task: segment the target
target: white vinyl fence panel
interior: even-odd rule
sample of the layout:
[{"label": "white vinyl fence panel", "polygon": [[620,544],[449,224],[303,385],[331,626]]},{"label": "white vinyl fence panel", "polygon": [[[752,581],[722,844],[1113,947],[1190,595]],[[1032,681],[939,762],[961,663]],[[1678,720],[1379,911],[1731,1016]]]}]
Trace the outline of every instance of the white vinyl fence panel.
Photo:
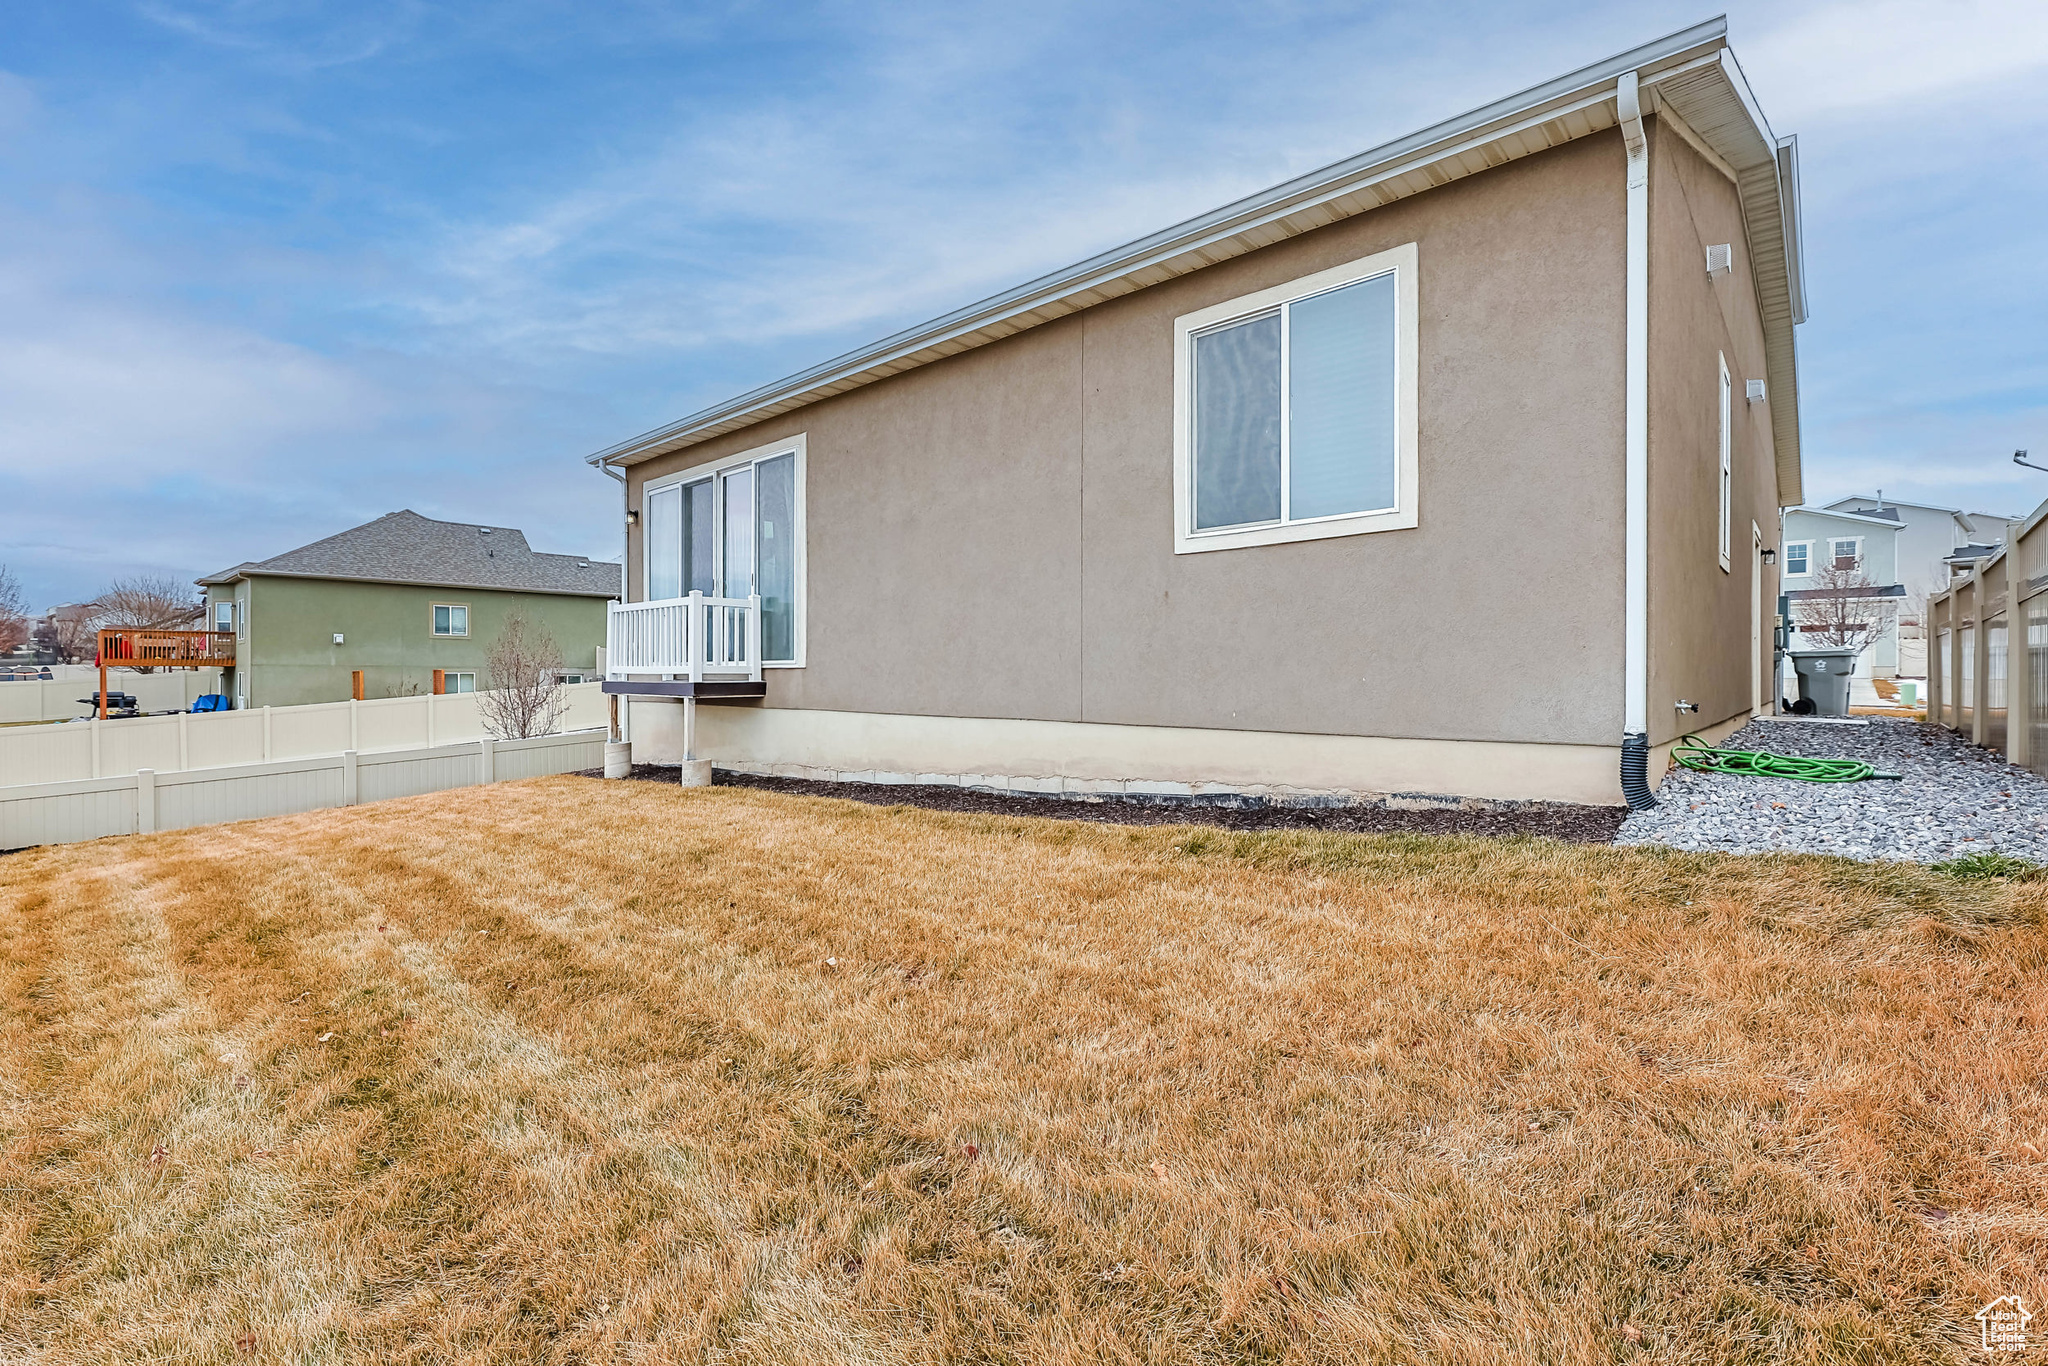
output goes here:
[{"label": "white vinyl fence panel", "polygon": [[[56,721],[90,715],[93,709],[81,699],[98,692],[98,670],[81,666],[52,666],[52,681],[13,679],[0,682],[0,724]],[[108,691],[133,694],[141,711],[159,711],[188,708],[200,695],[221,692],[219,669],[162,671],[145,675],[110,669]]]},{"label": "white vinyl fence panel", "polygon": [[586,730],[516,741],[468,740],[426,748],[333,755],[167,773],[147,769],[116,777],[0,788],[0,850],[312,811],[495,781],[600,768],[607,732]]},{"label": "white vinyl fence panel", "polygon": [[[362,753],[427,748],[486,736],[476,694],[389,698],[194,715],[190,714],[0,728],[0,786],[77,781],[130,774],[146,768],[162,774],[337,755],[350,749]],[[563,730],[585,730],[606,724],[607,708],[599,682],[567,685],[568,708],[562,723]]]}]

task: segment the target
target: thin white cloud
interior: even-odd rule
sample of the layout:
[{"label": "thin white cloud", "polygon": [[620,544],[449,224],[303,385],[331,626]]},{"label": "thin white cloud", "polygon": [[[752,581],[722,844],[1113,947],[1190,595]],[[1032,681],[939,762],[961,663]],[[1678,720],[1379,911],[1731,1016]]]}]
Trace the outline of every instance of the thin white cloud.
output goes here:
[{"label": "thin white cloud", "polygon": [[[1773,90],[1767,106],[1774,121],[1801,121],[1871,110],[1902,111],[1952,99],[1965,99],[2019,78],[2048,72],[2048,4],[2035,0],[1856,0],[1819,7],[1761,32],[1738,47],[1747,70]],[[1985,107],[1979,114],[1995,124],[1997,110]]]},{"label": "thin white cloud", "polygon": [[164,28],[208,45],[229,49],[283,70],[310,72],[367,61],[391,50],[417,29],[424,11],[418,0],[356,0],[335,9],[308,5],[297,0],[186,0],[178,5],[161,0],[144,0],[135,9],[141,17]]}]

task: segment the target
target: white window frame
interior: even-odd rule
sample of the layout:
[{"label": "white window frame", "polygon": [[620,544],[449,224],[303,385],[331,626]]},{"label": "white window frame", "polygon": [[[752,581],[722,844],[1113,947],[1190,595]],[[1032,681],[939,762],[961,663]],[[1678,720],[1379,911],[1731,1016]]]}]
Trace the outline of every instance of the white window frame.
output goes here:
[{"label": "white window frame", "polygon": [[[1784,578],[1800,578],[1811,577],[1813,570],[1813,549],[1815,541],[1808,539],[1786,541],[1784,546],[1786,563]],[[1796,571],[1791,568],[1791,549],[1796,546],[1804,549],[1806,569]]]},{"label": "white window frame", "polygon": [[[466,603],[436,602],[430,604],[429,620],[430,634],[435,639],[466,639],[468,635],[470,605]],[[451,609],[451,627],[453,623],[452,611],[457,608],[463,611],[463,630],[443,632],[435,630],[434,613],[441,608]]]},{"label": "white window frame", "polygon": [[1851,569],[1843,572],[1860,572],[1864,562],[1864,537],[1857,536],[1830,537],[1826,540],[1830,548],[1829,560],[1831,568],[1835,567],[1835,562],[1838,557],[1835,548],[1838,544],[1846,542],[1853,543],[1855,562]]},{"label": "white window frame", "polygon": [[465,691],[452,685],[457,678],[466,678],[470,680],[470,686],[466,691],[473,694],[476,690],[476,675],[474,670],[442,670],[444,695],[461,695]]},{"label": "white window frame", "polygon": [[[1269,545],[1410,528],[1418,526],[1419,425],[1418,420],[1418,247],[1411,242],[1276,286],[1212,305],[1174,319],[1174,553],[1183,554]],[[1199,531],[1194,528],[1194,337],[1197,333],[1313,295],[1392,272],[1395,277],[1395,497],[1392,509]],[[1286,487],[1285,414],[1283,406],[1283,498]]]},{"label": "white window frame", "polygon": [[1719,568],[1725,573],[1731,573],[1732,497],[1732,381],[1726,358],[1723,352],[1719,358],[1718,407],[1719,430],[1717,487],[1718,519],[1717,543]]},{"label": "white window frame", "polygon": [[[651,556],[647,533],[649,519],[645,512],[647,497],[666,488],[694,483],[744,465],[752,465],[784,455],[794,455],[794,532],[795,536],[793,660],[762,661],[762,669],[798,669],[807,666],[808,567],[807,502],[807,433],[802,433],[647,480],[641,491],[641,514],[634,528],[640,539],[640,601],[649,601],[648,581]],[[715,544],[723,540],[724,499],[714,499],[714,515],[717,520]]]},{"label": "white window frame", "polygon": [[[213,604],[213,620],[211,629],[218,633],[234,634],[236,616],[234,599],[217,599]],[[223,627],[221,621],[223,607],[226,609],[227,626]]]}]

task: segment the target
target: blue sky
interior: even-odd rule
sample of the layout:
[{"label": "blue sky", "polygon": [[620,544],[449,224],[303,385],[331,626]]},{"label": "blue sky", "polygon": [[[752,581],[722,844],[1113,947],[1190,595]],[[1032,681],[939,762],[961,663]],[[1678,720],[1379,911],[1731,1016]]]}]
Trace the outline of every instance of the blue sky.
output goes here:
[{"label": "blue sky", "polygon": [[[587,452],[1069,261],[1711,15],[1713,7],[1642,3],[1555,7],[1288,3],[719,4],[235,0],[13,1],[0,49],[0,552],[38,606],[89,594],[120,573],[199,573],[266,556],[393,509],[524,528],[539,549],[615,555],[616,487],[579,463]],[[1750,3],[1729,10],[1734,45],[1775,128],[1801,134],[1812,321],[1800,330],[1809,493],[1818,499],[1877,486],[1894,495],[2018,512],[2048,497],[2048,478],[2012,467],[2012,449],[2048,447],[2048,4]]]}]

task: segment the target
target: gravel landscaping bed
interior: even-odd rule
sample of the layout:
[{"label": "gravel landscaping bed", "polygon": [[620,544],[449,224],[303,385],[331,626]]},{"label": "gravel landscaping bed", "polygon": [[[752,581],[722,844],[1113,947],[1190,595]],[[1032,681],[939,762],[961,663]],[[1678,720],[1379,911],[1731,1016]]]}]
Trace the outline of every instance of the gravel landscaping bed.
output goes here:
[{"label": "gravel landscaping bed", "polygon": [[[1626,808],[1533,802],[1510,807],[1409,809],[1366,804],[1337,807],[1233,806],[1193,801],[1090,800],[1012,795],[951,786],[828,782],[750,775],[716,769],[713,784],[941,810],[1136,825],[1199,824],[1239,830],[1306,829],[1353,833],[1461,834],[1495,836],[1532,835],[1579,843],[1611,843]],[[674,782],[677,770],[667,766],[634,765],[633,779]],[[601,777],[601,770],[589,770],[586,776]]]},{"label": "gravel landscaping bed", "polygon": [[1779,851],[1828,854],[1857,859],[1934,863],[1974,853],[1998,853],[2036,863],[2048,863],[2048,782],[1937,725],[1871,717],[1862,726],[1784,720],[1754,721],[1722,741],[1721,748],[1814,757],[1849,757],[1904,776],[1903,780],[1826,784],[1787,779],[1707,774],[1683,768],[1672,770],[1658,791],[1659,807],[1628,815],[1615,842],[1741,853]]}]

